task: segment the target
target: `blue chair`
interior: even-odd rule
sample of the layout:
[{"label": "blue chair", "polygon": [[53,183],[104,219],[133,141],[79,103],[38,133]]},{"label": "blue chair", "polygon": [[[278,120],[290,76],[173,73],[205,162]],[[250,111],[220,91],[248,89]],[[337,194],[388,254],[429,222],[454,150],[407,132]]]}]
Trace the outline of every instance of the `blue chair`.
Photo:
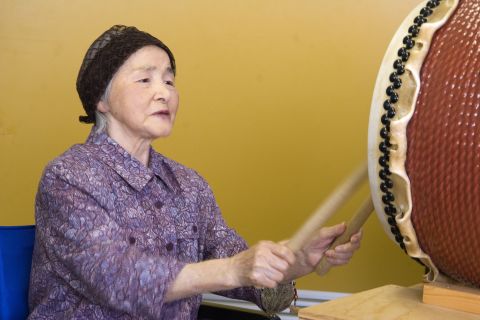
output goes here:
[{"label": "blue chair", "polygon": [[28,226],[0,226],[0,319],[11,320],[25,320],[28,315],[28,292],[30,273],[35,234],[35,226],[32,225]]}]

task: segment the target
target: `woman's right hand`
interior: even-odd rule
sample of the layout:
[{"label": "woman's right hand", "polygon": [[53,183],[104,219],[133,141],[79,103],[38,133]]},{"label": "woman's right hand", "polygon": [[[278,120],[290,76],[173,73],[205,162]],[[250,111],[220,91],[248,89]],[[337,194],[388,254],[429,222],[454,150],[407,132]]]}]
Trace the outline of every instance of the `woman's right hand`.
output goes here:
[{"label": "woman's right hand", "polygon": [[229,258],[231,274],[235,285],[240,287],[249,286],[272,288],[276,287],[280,283],[285,281],[288,272],[290,268],[295,262],[295,254],[285,245],[267,241],[262,241],[254,246],[236,255]]}]

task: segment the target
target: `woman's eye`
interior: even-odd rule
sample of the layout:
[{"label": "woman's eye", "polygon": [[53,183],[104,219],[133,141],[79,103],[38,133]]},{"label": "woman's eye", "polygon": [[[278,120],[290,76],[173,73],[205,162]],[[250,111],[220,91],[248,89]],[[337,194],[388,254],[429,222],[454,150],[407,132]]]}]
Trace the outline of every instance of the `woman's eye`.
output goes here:
[{"label": "woman's eye", "polygon": [[174,81],[168,80],[164,82],[166,83],[166,84],[170,86],[175,86],[175,85]]},{"label": "woman's eye", "polygon": [[137,81],[138,82],[142,83],[146,83],[150,82],[150,79],[149,78],[144,78]]}]

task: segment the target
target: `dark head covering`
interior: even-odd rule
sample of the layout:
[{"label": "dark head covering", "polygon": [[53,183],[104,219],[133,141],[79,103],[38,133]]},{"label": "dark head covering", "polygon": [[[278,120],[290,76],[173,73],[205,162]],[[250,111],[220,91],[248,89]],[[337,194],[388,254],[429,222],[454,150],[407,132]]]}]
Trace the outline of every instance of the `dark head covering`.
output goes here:
[{"label": "dark head covering", "polygon": [[146,46],[151,45],[157,46],[163,50],[168,54],[173,72],[176,72],[175,60],[173,55],[169,48],[158,39],[147,33],[139,30],[134,27],[129,27],[121,25],[115,25],[105,32],[92,43],[87,52],[84,58],[77,77],[76,88],[84,108],[87,115],[78,117],[80,121],[86,123],[95,123],[95,113],[97,104],[100,100],[114,74],[129,57],[138,50]]}]

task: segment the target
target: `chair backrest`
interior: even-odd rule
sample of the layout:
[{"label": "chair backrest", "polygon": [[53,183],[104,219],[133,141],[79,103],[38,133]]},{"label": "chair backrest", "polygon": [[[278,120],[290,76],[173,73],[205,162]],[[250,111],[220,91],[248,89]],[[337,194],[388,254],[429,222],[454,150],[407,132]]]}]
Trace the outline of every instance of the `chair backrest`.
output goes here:
[{"label": "chair backrest", "polygon": [[32,225],[28,226],[0,226],[0,319],[13,320],[21,319],[22,320],[26,319],[28,314],[28,291],[32,257],[35,234],[35,226]]}]

